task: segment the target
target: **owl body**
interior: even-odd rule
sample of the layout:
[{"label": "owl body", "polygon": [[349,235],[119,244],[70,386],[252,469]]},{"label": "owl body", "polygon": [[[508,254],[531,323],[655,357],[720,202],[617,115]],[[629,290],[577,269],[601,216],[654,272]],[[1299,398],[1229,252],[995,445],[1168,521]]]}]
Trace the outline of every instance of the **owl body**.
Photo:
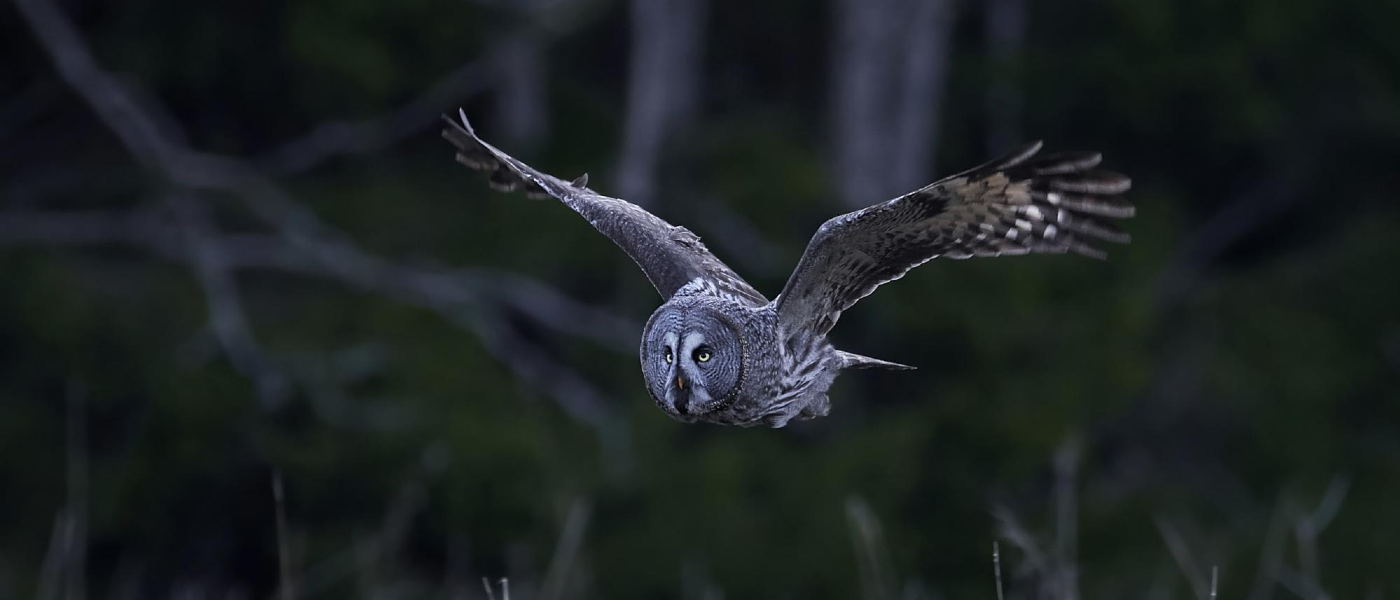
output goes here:
[{"label": "owl body", "polygon": [[758,304],[751,299],[735,295],[698,278],[682,288],[654,312],[643,331],[640,358],[646,387],[659,408],[677,420],[732,425],[781,427],[793,419],[802,420],[826,415],[829,411],[828,391],[843,363],[840,353],[821,337],[798,332],[793,336],[783,335],[775,303]]},{"label": "owl body", "polygon": [[567,181],[540,172],[478,138],[463,114],[460,123],[449,119],[443,134],[458,150],[457,160],[472,169],[489,172],[491,186],[502,191],[523,190],[527,196],[557,198],[616,244],[637,264],[664,300],[644,328],[639,358],[648,392],[663,411],[678,421],[773,427],[829,414],[828,392],[840,370],[855,368],[911,369],[903,365],[834,349],[826,337],[843,313],[880,286],[935,258],[964,258],[1040,253],[1073,253],[1095,258],[1106,256],[1093,242],[1127,242],[1129,238],[1109,221],[1134,216],[1134,207],[1117,196],[1131,187],[1127,176],[1095,169],[1102,157],[1089,151],[1039,156],[1040,142],[1029,143],[996,160],[937,181],[896,198],[833,218],[817,230],[780,294],[770,301],[709,251],[697,235],[627,201],[602,195],[587,187],[587,175]]}]

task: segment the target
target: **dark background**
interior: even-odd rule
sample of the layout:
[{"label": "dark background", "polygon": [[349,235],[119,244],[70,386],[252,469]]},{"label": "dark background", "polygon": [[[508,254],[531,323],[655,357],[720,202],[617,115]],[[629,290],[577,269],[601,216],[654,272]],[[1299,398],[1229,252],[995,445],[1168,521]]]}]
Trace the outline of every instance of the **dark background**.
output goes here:
[{"label": "dark background", "polygon": [[[995,598],[991,545],[999,539],[1006,594],[1016,597],[1196,597],[1218,565],[1221,597],[1389,598],[1400,592],[1400,275],[1400,176],[1400,3],[1159,0],[1054,2],[632,0],[458,1],[311,0],[230,2],[19,0],[0,9],[0,598],[272,598],[347,598],[484,597],[479,577],[510,576],[515,598]],[[849,310],[833,334],[840,348],[919,366],[913,373],[850,372],[836,382],[831,417],[768,431],[675,424],[652,405],[637,371],[637,333],[659,299],[626,257],[561,204],[490,192],[480,177],[456,165],[434,119],[462,105],[485,138],[545,170],[636,201],[695,232],[763,292],[776,293],[820,222],[985,160],[1023,140],[1104,152],[1108,167],[1134,176],[1132,242],[1102,262],[1059,256],[932,262]],[[280,475],[285,494],[281,527],[271,483]]]}]

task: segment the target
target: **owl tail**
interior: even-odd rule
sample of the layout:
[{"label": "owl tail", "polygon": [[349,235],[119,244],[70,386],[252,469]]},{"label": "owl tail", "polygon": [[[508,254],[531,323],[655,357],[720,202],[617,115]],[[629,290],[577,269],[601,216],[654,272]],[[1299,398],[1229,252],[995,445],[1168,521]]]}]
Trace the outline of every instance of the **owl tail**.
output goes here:
[{"label": "owl tail", "polygon": [[837,350],[837,354],[842,362],[841,368],[865,369],[874,368],[897,370],[914,370],[916,367],[906,365],[882,360],[848,352]]}]

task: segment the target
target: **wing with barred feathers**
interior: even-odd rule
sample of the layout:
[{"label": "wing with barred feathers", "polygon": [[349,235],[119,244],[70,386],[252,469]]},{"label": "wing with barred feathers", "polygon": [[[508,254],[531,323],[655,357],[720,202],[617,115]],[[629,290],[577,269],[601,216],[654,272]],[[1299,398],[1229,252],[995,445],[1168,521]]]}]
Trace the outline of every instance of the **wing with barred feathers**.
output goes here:
[{"label": "wing with barred feathers", "polygon": [[1042,144],[1036,141],[992,162],[946,178],[895,199],[834,218],[824,224],[814,236],[777,301],[779,323],[788,337],[806,329],[823,336],[833,327],[842,312],[886,282],[898,279],[915,267],[937,257],[958,258],[1035,253],[1074,253],[1095,258],[1106,257],[1094,242],[1126,243],[1130,238],[1109,221],[1133,216],[1135,207],[1118,196],[1130,188],[1129,177],[1095,169],[1102,159],[1099,153],[1066,153],[1037,156]]},{"label": "wing with barred feathers", "polygon": [[627,253],[642,270],[663,298],[669,298],[679,289],[697,278],[710,282],[719,290],[758,307],[769,301],[710,252],[696,235],[684,227],[674,226],[633,203],[601,195],[587,187],[587,174],[569,182],[540,172],[483,141],[474,132],[465,116],[461,114],[461,124],[444,115],[447,126],[441,134],[457,148],[457,160],[472,169],[490,172],[490,186],[501,191],[523,190],[530,197],[554,197],[577,212]]}]

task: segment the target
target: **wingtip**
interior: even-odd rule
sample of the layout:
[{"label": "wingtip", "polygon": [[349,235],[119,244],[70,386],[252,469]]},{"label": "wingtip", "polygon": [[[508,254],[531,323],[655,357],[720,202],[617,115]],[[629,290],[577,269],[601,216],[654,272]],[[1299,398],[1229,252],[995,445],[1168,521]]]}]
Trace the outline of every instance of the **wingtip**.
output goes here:
[{"label": "wingtip", "polygon": [[848,352],[837,350],[838,354],[841,358],[843,368],[867,369],[879,369],[903,371],[912,370],[917,370],[912,366],[883,360]]},{"label": "wingtip", "polygon": [[467,131],[471,135],[475,136],[474,130],[464,110],[459,107],[458,114],[461,127]]},{"label": "wingtip", "polygon": [[1017,158],[1017,163],[1023,162],[1038,154],[1044,148],[1044,143],[1042,139],[1036,139],[1027,142],[1016,148],[1012,151],[1012,155]]},{"label": "wingtip", "polygon": [[1079,255],[1093,260],[1106,261],[1108,257],[1108,253],[1102,249],[1080,242],[1073,245],[1070,250]]}]

